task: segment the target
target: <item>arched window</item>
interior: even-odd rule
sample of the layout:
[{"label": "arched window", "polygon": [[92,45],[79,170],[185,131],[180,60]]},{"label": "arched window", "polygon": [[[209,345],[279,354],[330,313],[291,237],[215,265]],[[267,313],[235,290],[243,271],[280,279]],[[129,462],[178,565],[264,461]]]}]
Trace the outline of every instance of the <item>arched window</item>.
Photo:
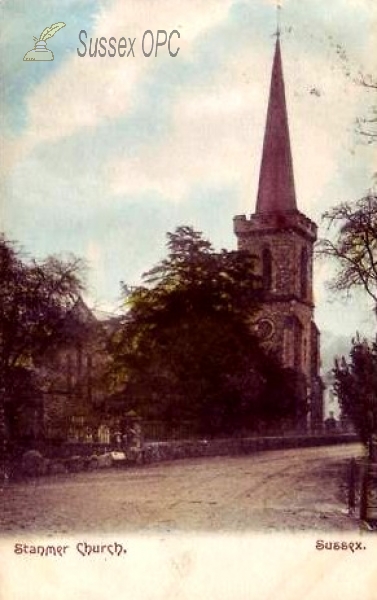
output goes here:
[{"label": "arched window", "polygon": [[301,252],[301,256],[300,277],[300,288],[301,296],[304,300],[307,296],[308,288],[308,275],[309,277],[308,268],[308,254],[307,249],[308,248],[304,247]]},{"label": "arched window", "polygon": [[266,247],[263,251],[262,256],[263,281],[263,288],[266,290],[270,290],[272,286],[272,258],[270,250]]}]

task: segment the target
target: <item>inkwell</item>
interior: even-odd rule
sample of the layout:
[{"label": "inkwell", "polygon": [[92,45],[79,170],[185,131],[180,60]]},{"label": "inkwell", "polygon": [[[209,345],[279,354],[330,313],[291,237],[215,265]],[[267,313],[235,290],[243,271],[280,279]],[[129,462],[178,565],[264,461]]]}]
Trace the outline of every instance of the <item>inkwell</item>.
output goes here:
[{"label": "inkwell", "polygon": [[65,27],[65,23],[60,22],[45,28],[38,39],[34,36],[35,45],[34,49],[27,52],[24,57],[23,61],[50,61],[54,60],[54,56],[52,51],[47,48],[46,40],[54,36],[61,28]]}]

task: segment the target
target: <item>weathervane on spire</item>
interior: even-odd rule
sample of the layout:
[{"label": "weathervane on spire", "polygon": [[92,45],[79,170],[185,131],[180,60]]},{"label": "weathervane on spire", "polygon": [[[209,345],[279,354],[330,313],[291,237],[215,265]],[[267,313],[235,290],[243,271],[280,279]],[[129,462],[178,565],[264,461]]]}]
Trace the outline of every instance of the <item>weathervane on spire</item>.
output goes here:
[{"label": "weathervane on spire", "polygon": [[276,0],[276,6],[277,12],[276,17],[277,21],[276,34],[277,37],[280,37],[281,29],[281,14],[282,4],[282,0]]}]

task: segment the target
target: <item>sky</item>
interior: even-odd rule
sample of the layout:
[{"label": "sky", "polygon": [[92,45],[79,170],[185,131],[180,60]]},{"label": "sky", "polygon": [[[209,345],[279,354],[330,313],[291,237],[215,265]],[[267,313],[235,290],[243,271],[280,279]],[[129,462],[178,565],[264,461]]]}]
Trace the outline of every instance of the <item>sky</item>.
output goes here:
[{"label": "sky", "polygon": [[[140,283],[140,276],[165,255],[166,232],[185,224],[200,230],[218,248],[236,248],[232,219],[236,215],[254,212],[276,29],[276,4],[270,0],[6,0],[0,0],[1,34],[1,163],[0,228],[34,257],[73,253],[88,261],[86,301],[92,306],[112,312],[119,304],[121,280],[132,285]],[[281,42],[298,208],[318,224],[320,236],[328,234],[320,219],[323,212],[340,201],[360,198],[371,188],[376,156],[375,149],[362,143],[355,133],[355,118],[365,115],[375,98],[351,80],[356,72],[377,73],[373,33],[377,19],[375,0],[285,0],[281,13]],[[315,262],[316,319],[319,329],[350,336],[358,330],[369,335],[374,329],[374,317],[363,293],[342,299],[327,289],[334,269],[327,262]],[[78,34],[85,29],[88,46],[90,38],[136,38],[133,56],[79,57],[77,50],[84,51]],[[54,55],[54,62],[23,62],[23,57],[46,26],[62,21],[67,25],[46,43]],[[172,38],[172,51],[179,53],[173,58],[164,45],[149,57],[143,56],[142,41],[145,30],[160,30],[180,32]],[[338,58],[337,44],[347,52],[347,63]]]}]

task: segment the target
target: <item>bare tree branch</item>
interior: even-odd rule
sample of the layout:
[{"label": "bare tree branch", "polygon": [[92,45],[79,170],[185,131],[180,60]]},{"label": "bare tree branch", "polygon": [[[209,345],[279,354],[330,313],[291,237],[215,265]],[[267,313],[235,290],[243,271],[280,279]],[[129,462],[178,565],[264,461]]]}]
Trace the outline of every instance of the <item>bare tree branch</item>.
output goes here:
[{"label": "bare tree branch", "polygon": [[317,252],[320,256],[337,260],[338,271],[332,283],[333,290],[349,290],[354,287],[362,287],[377,305],[377,197],[375,193],[371,193],[365,197],[353,203],[341,203],[325,213],[322,218],[328,223],[328,231],[333,230],[335,235],[333,239],[327,238],[321,239],[317,247]]}]

